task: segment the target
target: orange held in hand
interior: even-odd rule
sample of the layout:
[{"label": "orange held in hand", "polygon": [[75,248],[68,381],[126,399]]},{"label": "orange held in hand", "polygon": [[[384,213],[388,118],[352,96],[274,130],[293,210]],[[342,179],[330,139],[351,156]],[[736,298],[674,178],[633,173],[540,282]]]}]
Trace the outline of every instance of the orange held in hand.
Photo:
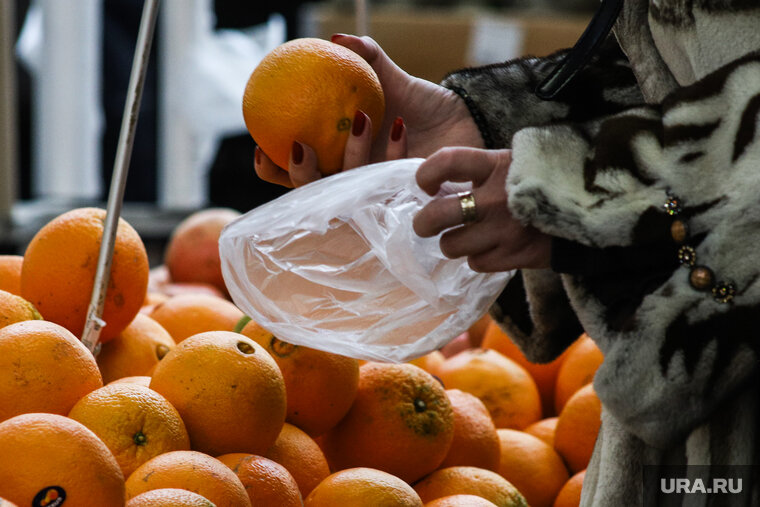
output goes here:
[{"label": "orange held in hand", "polygon": [[[21,296],[31,302],[45,319],[62,325],[79,338],[82,334],[93,288],[106,212],[96,208],[80,208],[65,213],[55,218],[40,229],[27,247],[22,268],[21,287]],[[114,246],[113,258],[102,318],[107,323],[101,332],[100,341],[105,342],[116,337],[133,319],[142,305],[147,291],[149,266],[146,249],[137,232],[124,219],[119,219]]]},{"label": "orange held in hand", "polygon": [[382,123],[385,106],[383,91],[376,74],[369,64],[354,52],[338,44],[315,38],[301,38],[284,43],[265,56],[250,76],[243,98],[243,115],[249,132],[259,146],[275,164],[287,170],[290,151],[294,141],[304,143],[315,150],[320,171],[324,174],[332,174],[342,169],[343,153],[355,113],[360,110],[370,117],[373,129],[373,136],[377,134]]}]

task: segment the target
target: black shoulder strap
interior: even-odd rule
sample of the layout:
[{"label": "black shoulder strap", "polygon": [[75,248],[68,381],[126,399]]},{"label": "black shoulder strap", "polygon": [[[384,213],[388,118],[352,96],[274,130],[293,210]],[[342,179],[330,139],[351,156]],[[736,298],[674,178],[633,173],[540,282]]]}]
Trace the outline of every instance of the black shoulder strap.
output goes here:
[{"label": "black shoulder strap", "polygon": [[537,87],[535,92],[538,97],[544,100],[553,100],[561,91],[587,63],[610,32],[619,14],[624,0],[603,0],[599,8],[578,40],[573,47],[542,82]]}]

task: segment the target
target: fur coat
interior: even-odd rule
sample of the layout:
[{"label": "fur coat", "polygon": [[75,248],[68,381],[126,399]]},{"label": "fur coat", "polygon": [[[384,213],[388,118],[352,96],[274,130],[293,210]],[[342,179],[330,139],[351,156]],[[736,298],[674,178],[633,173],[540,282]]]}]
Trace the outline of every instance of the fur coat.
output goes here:
[{"label": "fur coat", "polygon": [[[602,426],[584,484],[582,506],[691,505],[760,505],[760,441],[760,385],[758,379],[760,344],[760,105],[760,1],[751,0],[626,0],[611,37],[558,100],[545,103],[532,92],[562,55],[524,59],[451,73],[442,83],[464,98],[489,148],[513,148],[513,160],[507,180],[510,210],[517,218],[553,236],[552,270],[524,270],[512,280],[490,312],[532,360],[546,363],[557,356],[585,329],[606,356],[593,381],[603,405]],[[710,465],[681,470],[680,478],[699,470],[709,480],[743,473],[742,494],[670,494],[643,480],[654,466]],[[752,465],[728,470],[722,466]]]}]

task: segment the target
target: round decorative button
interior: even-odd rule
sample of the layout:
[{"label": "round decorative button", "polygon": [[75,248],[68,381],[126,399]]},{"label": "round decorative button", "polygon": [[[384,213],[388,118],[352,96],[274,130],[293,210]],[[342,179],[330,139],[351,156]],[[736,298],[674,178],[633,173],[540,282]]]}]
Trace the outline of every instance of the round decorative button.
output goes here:
[{"label": "round decorative button", "polygon": [[718,282],[712,290],[713,295],[716,301],[723,303],[728,303],[734,298],[736,290],[734,285],[731,283],[722,282]]},{"label": "round decorative button", "polygon": [[696,252],[694,248],[688,245],[684,245],[679,248],[678,253],[678,257],[679,263],[684,265],[693,266],[696,262]]},{"label": "round decorative button", "polygon": [[665,210],[669,215],[674,216],[678,214],[682,211],[682,208],[680,199],[674,196],[669,196],[667,201],[663,206]]},{"label": "round decorative button", "polygon": [[714,282],[714,276],[712,270],[705,266],[696,266],[691,269],[689,277],[689,281],[693,288],[702,291],[710,290],[713,286]]},{"label": "round decorative button", "polygon": [[672,239],[678,244],[683,243],[688,235],[688,227],[684,221],[680,220],[675,220],[671,225],[670,231]]}]

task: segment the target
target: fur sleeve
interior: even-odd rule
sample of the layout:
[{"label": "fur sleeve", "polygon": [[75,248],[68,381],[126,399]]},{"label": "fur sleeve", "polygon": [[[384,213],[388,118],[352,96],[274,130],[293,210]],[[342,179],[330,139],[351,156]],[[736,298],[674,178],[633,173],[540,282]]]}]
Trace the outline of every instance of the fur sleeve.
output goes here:
[{"label": "fur sleeve", "polygon": [[568,124],[523,129],[513,137],[513,162],[507,182],[510,209],[520,220],[550,234],[597,249],[646,247],[652,238],[670,234],[675,221],[687,225],[685,240],[673,235],[671,249],[678,258],[670,265],[640,273],[620,271],[603,276],[561,275],[569,299],[586,331],[598,342],[606,357],[595,378],[596,390],[608,409],[631,431],[652,445],[664,447],[690,430],[757,373],[760,350],[755,316],[760,310],[760,273],[756,252],[760,245],[760,208],[757,204],[760,178],[760,57],[751,54],[668,96],[660,106],[635,108],[615,115],[591,130]]},{"label": "fur sleeve", "polygon": [[[453,90],[463,98],[478,126],[487,148],[511,148],[514,133],[527,126],[548,125],[566,121],[590,123],[642,103],[643,99],[627,59],[619,47],[614,37],[610,37],[588,65],[578,73],[574,80],[555,101],[543,101],[534,94],[535,88],[563,57],[564,51],[542,58],[522,58],[503,63],[458,71],[446,77],[441,84]],[[519,345],[530,359],[539,362],[548,362],[561,353],[567,345],[579,336],[582,330],[570,306],[559,276],[550,270],[530,270],[512,279],[504,293],[491,309],[492,316]]]}]

